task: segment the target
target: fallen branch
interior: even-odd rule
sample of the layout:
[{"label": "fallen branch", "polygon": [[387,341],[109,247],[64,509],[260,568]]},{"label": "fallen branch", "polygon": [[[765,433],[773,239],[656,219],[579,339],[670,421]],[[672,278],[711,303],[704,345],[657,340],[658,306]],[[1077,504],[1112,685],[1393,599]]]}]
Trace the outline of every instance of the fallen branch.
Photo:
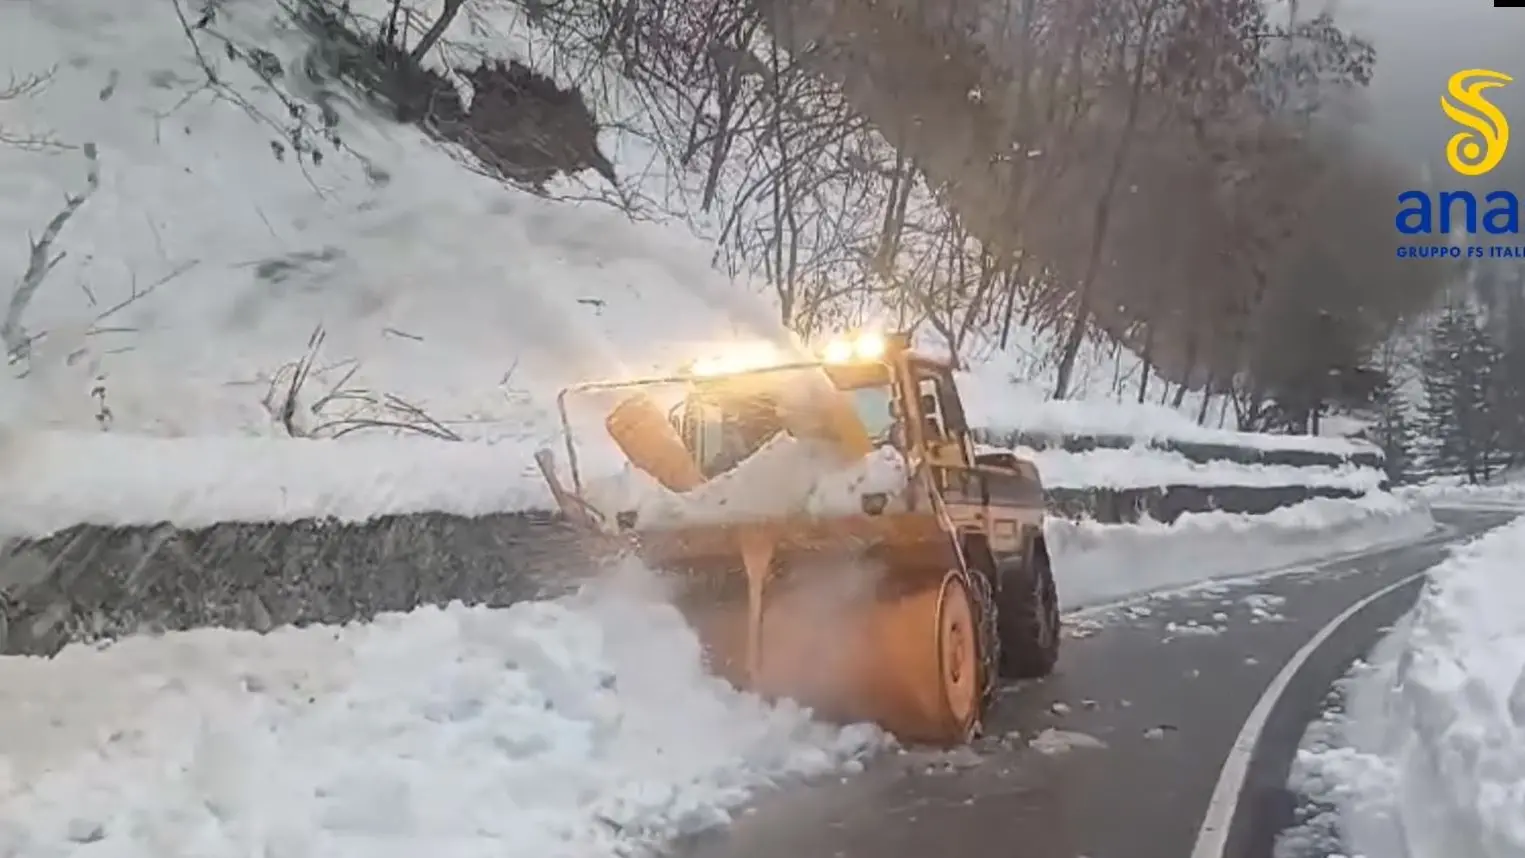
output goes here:
[{"label": "fallen branch", "polygon": [[[292,438],[342,437],[362,429],[381,428],[412,432],[448,441],[462,441],[460,436],[419,407],[392,394],[381,394],[348,386],[360,370],[360,363],[352,358],[321,369],[317,368],[321,348],[326,340],[326,333],[320,325],[311,333],[303,357],[281,367],[269,381],[263,404],[267,411]],[[314,377],[341,367],[350,364],[340,379],[304,409],[315,418],[323,418],[324,407],[338,403],[355,403],[345,415],[320,422],[312,426],[300,425],[297,418],[303,391]]]}]

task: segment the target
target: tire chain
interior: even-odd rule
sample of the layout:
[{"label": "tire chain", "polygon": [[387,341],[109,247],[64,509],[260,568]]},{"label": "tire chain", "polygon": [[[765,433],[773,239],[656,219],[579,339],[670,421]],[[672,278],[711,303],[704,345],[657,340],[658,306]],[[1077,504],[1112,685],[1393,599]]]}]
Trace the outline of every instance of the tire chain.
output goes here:
[{"label": "tire chain", "polygon": [[994,701],[999,686],[1001,647],[996,604],[992,583],[983,572],[972,569],[966,573],[970,594],[977,611],[978,638],[982,671],[981,699],[988,704]]}]

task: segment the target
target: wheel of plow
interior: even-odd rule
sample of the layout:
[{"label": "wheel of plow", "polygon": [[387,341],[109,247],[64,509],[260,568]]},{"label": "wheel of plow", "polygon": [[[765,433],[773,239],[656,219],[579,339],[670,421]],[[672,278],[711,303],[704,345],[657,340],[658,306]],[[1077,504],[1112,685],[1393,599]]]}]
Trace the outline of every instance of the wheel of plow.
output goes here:
[{"label": "wheel of plow", "polygon": [[1001,638],[1001,675],[1015,679],[1032,679],[1050,675],[1056,665],[1060,643],[1061,620],[1051,566],[1046,550],[1038,550],[1029,564],[1013,567],[1005,571],[998,599],[998,620]]},{"label": "wheel of plow", "polygon": [[[838,616],[840,628],[852,630],[834,651],[848,656],[849,668],[839,671],[831,690],[839,705],[824,708],[838,713],[846,720],[870,720],[879,724],[905,742],[949,746],[967,742],[977,734],[984,710],[987,667],[982,650],[982,611],[967,578],[959,572],[929,573],[919,583],[888,598]],[[826,651],[818,648],[816,658],[821,659]]]},{"label": "wheel of plow", "polygon": [[946,706],[945,741],[951,744],[970,740],[979,727],[986,697],[986,672],[981,650],[983,615],[964,575],[951,571],[944,578],[940,587],[936,634],[942,695]]},{"label": "wheel of plow", "polygon": [[749,677],[745,668],[745,605],[735,602],[688,606],[685,613],[702,642],[710,669],[733,683],[771,698],[789,697],[815,710],[818,716],[841,722],[872,721],[908,743],[955,745],[970,740],[980,726],[990,668],[983,639],[986,612],[965,574],[928,571],[916,573],[886,591],[837,601],[807,587],[778,587],[766,601],[761,640],[760,674]]}]

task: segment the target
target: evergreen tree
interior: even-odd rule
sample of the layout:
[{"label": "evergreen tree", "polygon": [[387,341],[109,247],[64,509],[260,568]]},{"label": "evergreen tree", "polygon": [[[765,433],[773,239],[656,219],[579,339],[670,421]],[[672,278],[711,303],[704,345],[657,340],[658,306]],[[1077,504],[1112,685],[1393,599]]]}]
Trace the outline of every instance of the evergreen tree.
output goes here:
[{"label": "evergreen tree", "polygon": [[1525,462],[1525,283],[1517,282],[1497,314],[1494,327],[1499,345],[1495,381],[1493,385],[1502,459],[1511,467]]},{"label": "evergreen tree", "polygon": [[1447,307],[1437,322],[1421,364],[1422,378],[1426,401],[1422,421],[1431,443],[1430,463],[1434,471],[1465,475],[1470,483],[1488,478],[1497,462],[1501,425],[1496,412],[1499,354],[1490,335],[1472,307],[1460,304]]},{"label": "evergreen tree", "polygon": [[1369,437],[1383,452],[1385,459],[1385,468],[1389,482],[1396,485],[1406,482],[1412,474],[1416,439],[1410,405],[1389,377],[1383,375],[1376,385],[1372,396],[1376,419],[1371,428]]}]

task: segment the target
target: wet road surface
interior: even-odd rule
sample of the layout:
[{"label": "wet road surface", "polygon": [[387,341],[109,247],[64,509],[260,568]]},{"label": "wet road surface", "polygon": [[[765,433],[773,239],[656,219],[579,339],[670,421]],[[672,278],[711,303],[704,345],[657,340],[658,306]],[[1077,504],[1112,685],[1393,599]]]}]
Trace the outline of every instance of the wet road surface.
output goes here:
[{"label": "wet road surface", "polygon": [[[677,850],[681,858],[907,858],[974,850],[976,854],[1028,858],[1188,858],[1224,760],[1247,716],[1281,667],[1318,631],[1355,601],[1441,561],[1452,544],[1509,520],[1507,512],[1436,512],[1453,530],[1423,542],[1259,581],[1232,583],[1141,601],[1072,618],[1058,672],[1047,680],[1009,686],[987,724],[987,736],[971,748],[947,752],[909,751],[886,757],[854,777],[782,791],[763,799],[730,827],[685,843]],[[1373,602],[1326,641],[1293,680],[1266,724],[1232,828],[1227,857],[1269,857],[1275,834],[1291,819],[1295,802],[1285,789],[1287,770],[1306,725],[1318,716],[1330,685],[1414,602],[1420,581]]]}]

